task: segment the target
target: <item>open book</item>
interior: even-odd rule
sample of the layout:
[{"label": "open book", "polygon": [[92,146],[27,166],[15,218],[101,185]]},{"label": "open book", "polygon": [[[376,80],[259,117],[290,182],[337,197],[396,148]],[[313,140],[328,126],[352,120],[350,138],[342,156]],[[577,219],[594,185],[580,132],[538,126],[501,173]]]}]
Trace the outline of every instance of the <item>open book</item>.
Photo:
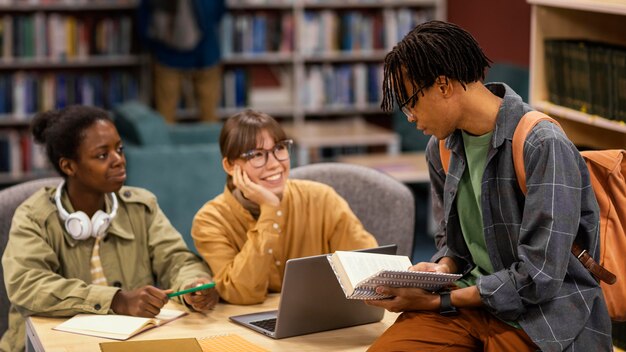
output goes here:
[{"label": "open book", "polygon": [[177,318],[186,314],[184,311],[168,309],[161,309],[160,314],[153,318],[147,318],[123,315],[78,314],[64,322],[54,328],[56,330],[119,340],[125,340],[135,335],[152,328],[160,326]]},{"label": "open book", "polygon": [[374,289],[378,286],[403,287],[412,287],[421,288],[431,291],[435,291],[460,279],[462,275],[431,272],[413,271],[407,270],[412,264],[409,258],[405,256],[349,251],[335,251],[328,259],[347,298],[352,299],[378,299],[389,298],[390,296],[376,293]]}]

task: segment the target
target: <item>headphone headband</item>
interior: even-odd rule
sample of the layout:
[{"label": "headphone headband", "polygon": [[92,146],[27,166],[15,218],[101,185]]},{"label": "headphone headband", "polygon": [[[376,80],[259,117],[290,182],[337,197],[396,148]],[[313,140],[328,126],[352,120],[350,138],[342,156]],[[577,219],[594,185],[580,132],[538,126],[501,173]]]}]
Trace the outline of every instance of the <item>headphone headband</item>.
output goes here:
[{"label": "headphone headband", "polygon": [[98,210],[91,220],[84,212],[80,211],[69,214],[63,207],[61,200],[62,190],[65,184],[65,180],[63,180],[56,189],[55,196],[55,202],[61,219],[65,221],[65,225],[66,229],[71,236],[76,239],[85,239],[94,236],[94,237],[102,235],[106,230],[110,222],[116,215],[118,207],[118,201],[114,192],[109,193],[112,202],[111,211],[109,214],[99,210]]},{"label": "headphone headband", "polygon": [[[55,197],[55,202],[62,219],[65,220],[71,215],[63,208],[61,200],[62,190],[65,184],[64,179],[59,185],[56,190]],[[114,192],[110,192],[109,195],[112,201],[112,208],[109,214],[110,218],[115,218],[118,207],[118,201],[116,196]]]}]

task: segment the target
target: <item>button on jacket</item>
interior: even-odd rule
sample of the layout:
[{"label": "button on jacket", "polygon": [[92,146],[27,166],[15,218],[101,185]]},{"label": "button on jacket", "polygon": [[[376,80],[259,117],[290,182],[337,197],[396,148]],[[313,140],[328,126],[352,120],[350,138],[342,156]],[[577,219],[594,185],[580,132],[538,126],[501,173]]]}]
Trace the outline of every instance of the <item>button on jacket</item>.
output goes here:
[{"label": "button on jacket", "polygon": [[[12,304],[10,312],[9,329],[3,336],[0,345],[1,351],[19,351],[24,349],[25,329],[22,315],[69,316],[79,313],[89,313],[104,314],[113,313],[110,307],[113,296],[119,289],[130,290],[156,283],[158,287],[178,290],[200,277],[210,278],[208,267],[196,256],[188,250],[181,236],[172,226],[159,207],[153,194],[145,190],[131,187],[122,187],[118,194],[119,208],[100,246],[100,255],[104,273],[110,286],[91,285],[90,260],[94,242],[94,237],[82,241],[73,239],[65,230],[54,202],[55,187],[40,190],[18,207],[13,219],[8,243],[2,260],[8,296]],[[63,206],[70,213],[74,211],[65,192],[62,198]]]}]

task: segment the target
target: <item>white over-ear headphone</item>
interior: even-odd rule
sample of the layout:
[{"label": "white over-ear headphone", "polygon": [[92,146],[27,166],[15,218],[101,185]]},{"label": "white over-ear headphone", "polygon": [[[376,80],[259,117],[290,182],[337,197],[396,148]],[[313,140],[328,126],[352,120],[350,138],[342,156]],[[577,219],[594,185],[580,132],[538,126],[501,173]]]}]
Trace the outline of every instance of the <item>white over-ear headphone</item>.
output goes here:
[{"label": "white over-ear headphone", "polygon": [[112,208],[110,214],[99,210],[93,215],[91,219],[84,212],[80,211],[69,214],[63,207],[61,201],[62,188],[63,188],[65,182],[63,180],[58,187],[55,194],[55,200],[61,219],[65,221],[65,228],[72,238],[79,240],[85,240],[92,236],[95,237],[101,237],[106,231],[116,214],[118,206],[118,202],[114,193],[109,193],[112,200]]}]

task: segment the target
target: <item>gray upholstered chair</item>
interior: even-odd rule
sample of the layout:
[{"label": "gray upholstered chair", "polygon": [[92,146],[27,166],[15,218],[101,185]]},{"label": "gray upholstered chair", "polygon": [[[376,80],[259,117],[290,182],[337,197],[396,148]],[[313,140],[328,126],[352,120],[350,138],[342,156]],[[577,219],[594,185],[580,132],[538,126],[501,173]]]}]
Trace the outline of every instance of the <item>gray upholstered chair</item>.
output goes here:
[{"label": "gray upholstered chair", "polygon": [[290,177],[296,179],[307,179],[326,184],[334,188],[348,203],[355,214],[361,221],[366,229],[375,236],[379,244],[398,244],[398,254],[411,257],[413,244],[415,219],[414,200],[412,193],[404,184],[379,171],[362,166],[342,163],[319,163],[296,167],[291,172]]},{"label": "gray upholstered chair", "polygon": [[[52,177],[50,178],[41,179],[26,182],[10,187],[0,191],[0,258],[4,252],[8,240],[11,221],[16,208],[36,191],[46,186],[57,186],[61,181],[61,177]],[[9,303],[4,282],[3,270],[0,263],[0,337],[8,329],[8,319]]]}]

